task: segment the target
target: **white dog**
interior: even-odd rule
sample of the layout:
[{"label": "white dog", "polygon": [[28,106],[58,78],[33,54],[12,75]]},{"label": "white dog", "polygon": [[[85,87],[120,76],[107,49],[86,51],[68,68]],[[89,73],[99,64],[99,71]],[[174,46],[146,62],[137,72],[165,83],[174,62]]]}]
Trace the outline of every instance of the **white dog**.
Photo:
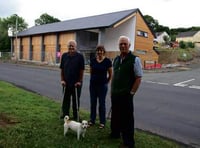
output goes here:
[{"label": "white dog", "polygon": [[88,126],[88,122],[85,120],[82,121],[82,123],[70,120],[69,121],[69,116],[65,116],[64,119],[64,137],[68,131],[68,129],[70,129],[76,132],[77,134],[77,140],[81,139],[80,138],[80,135],[82,135],[82,137],[85,137],[86,130]]}]

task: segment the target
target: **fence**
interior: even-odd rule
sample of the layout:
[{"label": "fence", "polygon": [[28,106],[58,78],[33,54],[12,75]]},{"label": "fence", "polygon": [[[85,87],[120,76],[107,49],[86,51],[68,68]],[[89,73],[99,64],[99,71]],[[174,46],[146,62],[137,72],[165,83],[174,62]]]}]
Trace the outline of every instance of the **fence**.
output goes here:
[{"label": "fence", "polygon": [[11,52],[0,52],[0,60],[11,60]]}]

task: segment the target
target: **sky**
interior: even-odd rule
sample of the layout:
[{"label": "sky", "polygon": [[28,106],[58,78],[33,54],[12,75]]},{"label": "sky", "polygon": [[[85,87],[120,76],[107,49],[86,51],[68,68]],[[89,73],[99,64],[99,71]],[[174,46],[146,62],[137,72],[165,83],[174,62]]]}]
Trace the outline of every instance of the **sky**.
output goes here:
[{"label": "sky", "polygon": [[182,27],[187,28],[194,26],[196,27],[200,27],[199,11],[199,7],[198,0],[137,0],[0,0],[0,18],[5,18],[9,17],[14,14],[16,14],[20,17],[22,17],[29,26],[28,27],[34,26],[34,21],[39,18],[42,14],[46,13],[62,21],[78,18],[96,15],[126,10],[132,9],[139,8],[143,15],[151,15],[154,19],[158,21],[159,25],[166,26],[170,28],[170,29],[174,28],[178,28]]}]

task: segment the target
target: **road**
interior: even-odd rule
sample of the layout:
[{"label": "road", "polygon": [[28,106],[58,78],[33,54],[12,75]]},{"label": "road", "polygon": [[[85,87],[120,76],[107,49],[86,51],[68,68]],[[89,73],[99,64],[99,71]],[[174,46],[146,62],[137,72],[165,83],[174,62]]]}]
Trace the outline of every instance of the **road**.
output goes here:
[{"label": "road", "polygon": [[[135,114],[136,128],[137,128],[154,133],[186,144],[196,148],[200,148],[200,79],[199,75],[200,71],[200,68],[192,70],[179,72],[159,73],[144,73],[144,75],[141,86],[134,99],[135,107]],[[47,68],[25,66],[16,64],[0,63],[0,80],[3,80],[45,96],[52,98],[61,102],[62,98],[62,89],[60,83],[60,73],[59,68],[55,68],[51,69]],[[85,73],[84,78],[83,88],[81,98],[81,108],[85,109],[89,111],[89,75]],[[107,113],[110,107],[110,93],[108,93],[107,98]]]}]

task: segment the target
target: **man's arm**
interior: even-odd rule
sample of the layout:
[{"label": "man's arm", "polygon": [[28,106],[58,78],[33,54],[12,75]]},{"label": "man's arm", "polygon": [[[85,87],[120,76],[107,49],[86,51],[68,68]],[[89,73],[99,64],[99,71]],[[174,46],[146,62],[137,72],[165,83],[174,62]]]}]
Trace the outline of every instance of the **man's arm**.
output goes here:
[{"label": "man's arm", "polygon": [[64,86],[66,85],[66,82],[64,80],[64,71],[65,70],[61,69],[61,85]]},{"label": "man's arm", "polygon": [[136,76],[134,84],[132,86],[131,92],[129,92],[133,95],[136,93],[141,83],[143,73],[142,69],[142,65],[140,60],[138,56],[137,58],[136,56],[134,66],[134,71]]},{"label": "man's arm", "polygon": [[133,95],[136,93],[141,83],[142,77],[139,77],[137,76],[135,81],[133,85],[130,93]]}]

